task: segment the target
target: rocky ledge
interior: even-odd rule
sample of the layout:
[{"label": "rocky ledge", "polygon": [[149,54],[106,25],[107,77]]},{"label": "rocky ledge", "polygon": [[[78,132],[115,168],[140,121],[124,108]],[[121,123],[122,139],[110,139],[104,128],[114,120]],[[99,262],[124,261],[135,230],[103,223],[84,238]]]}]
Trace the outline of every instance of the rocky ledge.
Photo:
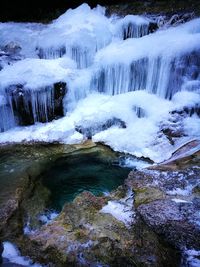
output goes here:
[{"label": "rocky ledge", "polygon": [[[191,266],[198,266],[200,252],[200,159],[200,140],[193,140],[178,149],[169,160],[158,165],[154,165],[147,169],[131,171],[124,184],[107,196],[96,197],[89,192],[84,192],[75,198],[73,202],[65,204],[58,217],[34,231],[27,234],[19,234],[15,236],[14,241],[19,247],[23,255],[29,255],[36,261],[49,266],[123,266],[174,266]],[[31,210],[31,205],[28,205],[29,209]]]}]

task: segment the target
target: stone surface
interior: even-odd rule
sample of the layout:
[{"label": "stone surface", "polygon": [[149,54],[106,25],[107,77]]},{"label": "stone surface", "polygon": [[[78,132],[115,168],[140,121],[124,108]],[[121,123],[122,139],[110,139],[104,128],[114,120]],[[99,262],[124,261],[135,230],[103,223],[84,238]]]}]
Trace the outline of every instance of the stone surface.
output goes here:
[{"label": "stone surface", "polygon": [[153,201],[158,199],[162,199],[164,198],[164,194],[160,189],[153,187],[142,187],[144,188],[133,189],[135,194],[135,198],[134,199],[136,208],[137,207],[142,204],[146,204]]},{"label": "stone surface", "polygon": [[66,266],[67,264],[71,266],[96,266],[97,263],[103,266],[164,266],[178,266],[179,257],[179,253],[175,250],[170,249],[167,244],[161,242],[153,232],[149,230],[137,216],[132,227],[127,228],[123,223],[115,219],[112,215],[98,212],[107,202],[110,197],[97,197],[87,192],[82,192],[72,203],[66,204],[58,218],[50,224],[43,227],[25,240],[19,241],[23,252],[43,263],[51,262],[55,266]]},{"label": "stone surface", "polygon": [[198,199],[198,204],[195,203],[195,199],[193,202],[187,202],[177,203],[171,200],[164,200],[154,201],[145,205],[141,205],[138,209],[142,217],[145,221],[156,233],[160,234],[175,247],[180,249],[184,249],[184,247],[190,248],[200,249],[200,224],[199,226],[200,218],[200,204],[200,199]]},{"label": "stone surface", "polygon": [[[144,221],[149,227],[151,229],[160,236],[167,242],[181,251],[185,248],[200,250],[200,202],[199,191],[198,191],[200,183],[200,171],[199,167],[195,166],[188,168],[185,165],[185,169],[172,171],[169,165],[168,171],[160,170],[150,170],[132,171],[129,175],[128,179],[125,182],[126,187],[134,190],[135,196],[135,204],[137,212],[139,213]],[[152,192],[146,196],[146,192]],[[190,164],[192,164],[192,157],[190,160]],[[186,152],[182,147],[182,151]]]},{"label": "stone surface", "polygon": [[192,140],[183,145],[176,150],[169,159],[157,165],[149,167],[151,168],[149,169],[160,170],[178,170],[183,169],[189,167],[193,165],[198,166],[200,166],[200,140]]},{"label": "stone surface", "polygon": [[[31,156],[29,146],[25,147],[24,156],[28,162],[23,161],[23,168],[20,173],[21,176],[25,171],[26,175],[21,181],[23,185],[19,187],[20,183],[16,183],[14,199],[7,197],[7,201],[0,214],[3,218],[0,222],[1,230],[1,237],[6,238],[16,243],[24,255],[28,255],[36,261],[53,266],[94,266],[98,264],[105,266],[153,266],[157,267],[172,266],[180,266],[180,255],[185,248],[200,250],[200,199],[199,195],[200,177],[200,170],[198,166],[198,161],[194,161],[194,157],[198,151],[199,141],[193,141],[182,147],[172,156],[182,164],[172,170],[171,165],[164,169],[147,169],[131,171],[124,184],[108,196],[96,197],[88,192],[84,192],[75,198],[73,202],[66,204],[57,218],[46,225],[40,226],[35,220],[31,221],[32,226],[37,228],[35,231],[23,236],[24,215],[33,218],[43,209],[48,198],[48,193],[37,180],[31,178],[37,177],[41,170],[41,159],[46,160],[47,165],[42,164],[45,168],[64,153],[74,154],[79,153],[88,153],[92,151],[97,151],[104,157],[114,159],[113,151],[106,147],[88,141],[84,144],[69,146],[55,145],[43,147],[39,146],[32,150]],[[104,213],[100,210],[109,202],[121,204],[132,189],[134,200],[128,210],[123,209],[122,214],[128,211],[132,217],[131,223],[127,225],[109,213]],[[2,159],[8,154],[14,151],[7,148],[2,153]],[[22,150],[16,146],[15,155]],[[189,157],[187,161],[182,161],[185,156]],[[2,230],[6,223],[6,232]],[[33,158],[36,162],[33,165]],[[2,195],[0,190],[0,200]]]}]

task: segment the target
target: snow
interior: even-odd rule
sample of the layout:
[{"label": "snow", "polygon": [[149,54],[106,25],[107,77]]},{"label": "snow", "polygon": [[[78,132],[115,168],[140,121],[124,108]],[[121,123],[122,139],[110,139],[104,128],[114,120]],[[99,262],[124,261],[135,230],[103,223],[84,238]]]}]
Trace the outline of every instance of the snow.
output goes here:
[{"label": "snow", "polygon": [[122,157],[118,160],[120,160],[119,164],[121,165],[119,166],[131,168],[135,168],[139,170],[150,166],[151,164],[145,161],[139,160],[136,158],[129,156],[124,156],[126,157]]},{"label": "snow", "polygon": [[121,38],[122,40],[124,37],[133,38],[138,38],[148,34],[150,20],[144,17],[136,15],[128,15],[123,18],[119,19],[117,19],[114,29],[115,35]]},{"label": "snow", "polygon": [[22,84],[26,87],[30,89],[38,89],[45,86],[51,85],[56,82],[65,81],[67,76],[73,75],[73,69],[76,65],[71,59],[65,58],[61,58],[63,59],[51,60],[29,59],[25,59],[17,62],[10,66],[6,66],[0,73],[0,87],[2,91],[5,88],[10,85],[17,84]]},{"label": "snow", "polygon": [[[108,65],[114,64],[118,63],[129,64],[138,59],[148,57],[163,56],[168,59],[172,57],[184,54],[191,51],[199,50],[200,33],[191,34],[191,30],[193,26],[200,23],[200,18],[192,22],[186,23],[185,27],[180,26],[175,28],[171,28],[167,30],[161,30],[149,35],[136,39],[130,39],[123,41],[117,40],[106,47],[97,53],[95,59],[99,64]],[[117,59],[115,58],[117,54]]]},{"label": "snow", "polygon": [[199,255],[200,257],[200,251],[193,249],[187,249],[189,250],[185,250],[183,254],[185,258],[185,262],[186,266],[197,267],[199,267],[200,265]]},{"label": "snow", "polygon": [[122,222],[128,227],[133,223],[134,218],[133,203],[133,199],[132,192],[128,192],[126,197],[120,200],[108,201],[108,204],[103,207],[100,211],[100,213],[106,213],[110,214],[118,220]]},{"label": "snow", "polygon": [[[91,94],[86,98],[79,101],[77,107],[71,112],[67,113],[65,117],[46,124],[39,123],[35,125],[27,127],[21,127],[15,128],[0,134],[0,143],[13,142],[19,142],[40,141],[49,142],[58,141],[62,143],[79,143],[85,140],[83,135],[75,131],[75,126],[78,125],[86,127],[95,127],[96,124],[103,124],[107,119],[118,118],[125,122],[127,128],[120,128],[117,126],[113,126],[106,130],[96,133],[93,137],[93,141],[98,142],[103,142],[110,146],[115,150],[131,154],[140,157],[148,157],[156,162],[160,162],[170,157],[174,151],[175,147],[171,145],[165,135],[159,133],[160,122],[167,120],[170,111],[177,107],[181,105],[172,101],[165,100],[144,91],[137,91],[119,95],[111,96],[101,94]],[[185,129],[189,128],[195,138],[199,136],[199,119],[189,118],[194,120],[193,124],[189,123],[187,126],[187,118],[185,118]],[[146,115],[142,118],[138,118],[133,108],[136,105],[144,109]]]},{"label": "snow", "polygon": [[176,103],[176,107],[178,110],[180,105],[180,109],[185,106],[189,108],[189,107],[193,107],[200,104],[200,94],[195,92],[184,91],[176,93],[173,97],[172,100],[172,101],[175,105]]},{"label": "snow", "polygon": [[40,220],[43,224],[47,224],[51,222],[55,219],[56,219],[56,218],[58,215],[58,213],[54,211],[46,214],[42,214],[39,218],[39,222]]},{"label": "snow", "polygon": [[181,199],[175,198],[171,200],[174,201],[176,203],[192,203],[192,202]]},{"label": "snow", "polygon": [[176,188],[172,190],[167,191],[166,193],[169,195],[173,195],[186,196],[190,196],[192,192],[192,189],[195,187],[191,185],[189,185],[184,188]]},{"label": "snow", "polygon": [[[22,48],[20,53],[25,59],[7,64],[6,63],[0,73],[0,128],[7,131],[0,134],[0,143],[37,141],[66,143],[70,144],[83,142],[86,138],[75,130],[76,125],[84,127],[94,127],[99,125],[99,131],[92,137],[93,141],[105,143],[117,151],[128,153],[137,157],[147,157],[156,162],[160,162],[169,158],[176,148],[189,139],[200,138],[200,125],[198,115],[182,118],[181,126],[187,137],[182,137],[172,145],[167,138],[160,130],[161,124],[170,120],[170,111],[179,110],[185,107],[199,106],[200,100],[199,90],[200,82],[200,76],[194,79],[193,75],[198,68],[198,62],[191,62],[191,66],[184,61],[184,57],[200,50],[200,19],[195,19],[177,27],[161,29],[151,34],[136,38],[122,39],[119,32],[130,23],[134,24],[138,31],[142,24],[148,26],[150,20],[145,17],[131,15],[123,18],[115,17],[107,18],[103,6],[91,9],[86,3],[77,8],[69,10],[51,23],[46,25],[34,23],[0,23],[0,49],[11,42],[15,42]],[[36,121],[35,125],[24,127],[15,127],[19,123],[13,113],[12,100],[6,96],[6,86],[20,84],[25,88],[34,92],[48,86],[52,88],[52,84],[59,81],[67,82],[67,93],[64,100],[65,117],[51,122],[42,124]],[[103,131],[100,126],[114,118],[119,119],[125,123],[126,129],[115,125]],[[180,77],[175,77],[183,68],[188,70]],[[142,116],[138,116],[137,110],[141,110]],[[48,110],[49,101],[44,102]],[[177,73],[173,70],[172,65],[177,68]],[[171,81],[173,87],[169,86]]]},{"label": "snow", "polygon": [[4,250],[2,255],[4,259],[5,258],[8,259],[10,263],[14,263],[19,264],[23,266],[41,267],[41,265],[39,264],[33,264],[32,260],[28,257],[23,257],[21,256],[19,251],[17,247],[13,244],[9,242],[3,242]]}]

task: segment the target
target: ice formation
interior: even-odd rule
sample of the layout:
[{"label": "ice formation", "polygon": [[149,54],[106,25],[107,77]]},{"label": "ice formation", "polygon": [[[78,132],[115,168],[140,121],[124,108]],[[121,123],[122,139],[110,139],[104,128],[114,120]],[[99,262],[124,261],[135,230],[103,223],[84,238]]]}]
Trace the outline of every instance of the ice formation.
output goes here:
[{"label": "ice formation", "polygon": [[[196,18],[184,24],[173,27],[165,27],[152,31],[151,26],[157,22],[147,17],[131,15],[121,18],[116,16],[106,17],[104,8],[99,6],[92,10],[86,3],[75,9],[71,9],[48,25],[33,23],[0,23],[0,83],[0,133],[0,142],[44,141],[48,142],[57,141],[65,143],[81,142],[86,137],[75,130],[76,125],[91,127],[104,124],[114,118],[122,120],[127,127],[121,128],[114,124],[103,130],[101,126],[99,131],[92,137],[94,141],[104,142],[116,150],[126,152],[139,157],[149,157],[155,161],[160,161],[168,158],[178,145],[192,138],[200,138],[200,123],[198,115],[200,102],[200,19]],[[161,124],[166,122],[171,128],[174,124],[172,114],[187,110],[189,115],[181,118],[180,126],[185,133],[172,145],[167,138],[160,130]],[[57,83],[66,83],[65,97],[61,103],[64,117],[50,122],[54,117],[50,116],[49,111],[55,109],[55,91],[53,86]],[[23,118],[24,114],[32,114],[32,126],[20,127],[31,123],[19,123]],[[19,117],[18,106],[22,102],[24,108]]]}]

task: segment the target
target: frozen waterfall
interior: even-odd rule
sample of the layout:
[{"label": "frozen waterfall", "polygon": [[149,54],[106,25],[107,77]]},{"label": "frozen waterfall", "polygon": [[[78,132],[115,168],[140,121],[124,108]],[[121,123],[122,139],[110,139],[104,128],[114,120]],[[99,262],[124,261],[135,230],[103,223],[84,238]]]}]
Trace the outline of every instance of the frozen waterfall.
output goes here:
[{"label": "frozen waterfall", "polygon": [[[116,118],[124,122],[126,127],[118,129],[116,125],[110,124],[110,128],[102,131],[103,127],[99,126],[100,132],[94,135],[94,140],[105,142],[118,150],[140,155],[147,155],[151,149],[143,150],[144,147],[152,146],[149,136],[159,132],[160,120],[176,120],[170,118],[171,114],[180,114],[181,110],[192,110],[196,112],[187,112],[188,116],[182,123],[185,130],[193,136],[197,136],[200,131],[197,117],[199,108],[200,74],[200,19],[196,18],[188,22],[159,28],[159,22],[160,18],[134,15],[128,15],[122,18],[115,15],[108,18],[105,14],[105,8],[98,6],[92,10],[86,3],[75,9],[71,9],[49,24],[31,23],[0,23],[0,133],[0,142],[7,142],[9,132],[23,130],[23,140],[37,140],[71,142],[82,140],[83,136],[76,132],[76,125],[86,124],[90,127],[99,125]],[[114,140],[118,139],[125,135],[134,135],[133,143],[128,147],[126,143],[117,144]],[[145,124],[147,128],[141,136],[141,128]],[[35,132],[41,128],[41,133],[34,137]],[[15,142],[22,140],[15,135]],[[25,129],[21,126],[33,125]],[[168,142],[162,135],[163,142]],[[142,141],[137,139],[139,135]],[[138,142],[136,148],[134,142]],[[42,122],[47,124],[37,124]],[[117,105],[112,101],[116,101]]]}]

